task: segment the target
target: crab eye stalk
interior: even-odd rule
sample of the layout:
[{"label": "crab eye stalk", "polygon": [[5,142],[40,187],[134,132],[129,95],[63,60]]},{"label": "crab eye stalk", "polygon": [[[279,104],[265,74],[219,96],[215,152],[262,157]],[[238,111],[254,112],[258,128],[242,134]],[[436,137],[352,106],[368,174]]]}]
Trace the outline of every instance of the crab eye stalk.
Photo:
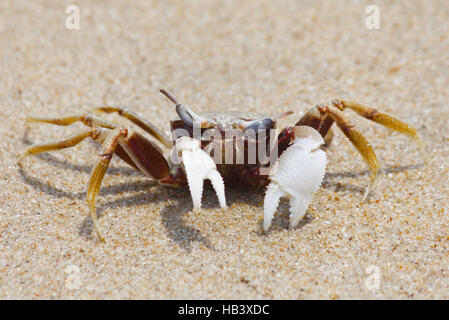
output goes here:
[{"label": "crab eye stalk", "polygon": [[188,108],[179,103],[178,102],[173,96],[164,89],[160,89],[160,92],[163,94],[171,101],[176,105],[176,111],[178,115],[184,123],[191,127],[193,126],[193,123],[194,119],[192,115],[189,111]]},{"label": "crab eye stalk", "polygon": [[176,107],[176,111],[178,115],[185,124],[191,127],[193,127],[194,121],[196,121],[194,116],[189,112],[190,110],[186,107],[180,104],[179,103]]},{"label": "crab eye stalk", "polygon": [[179,104],[175,98],[169,93],[164,89],[160,89],[160,92],[163,94],[171,101],[176,105],[180,105]]},{"label": "crab eye stalk", "polygon": [[245,127],[245,130],[252,129],[256,131],[261,130],[266,130],[274,128],[276,120],[289,115],[293,113],[293,111],[288,111],[278,115],[270,117],[257,119],[249,122]]},{"label": "crab eye stalk", "polygon": [[176,105],[176,111],[181,120],[187,125],[191,127],[193,127],[194,123],[199,123],[201,128],[209,128],[213,126],[214,124],[213,122],[203,117],[202,117],[195,113],[190,109],[186,106],[179,103],[178,102],[172,95],[162,88],[160,91],[163,94],[171,101]]},{"label": "crab eye stalk", "polygon": [[274,124],[274,120],[270,118],[264,118],[260,119],[257,119],[252,121],[247,125],[245,126],[245,130],[253,129],[256,133],[260,130],[265,130],[273,128]]},{"label": "crab eye stalk", "polygon": [[290,115],[294,113],[294,112],[290,110],[285,112],[284,112],[275,116],[271,117],[272,120],[276,120]]}]

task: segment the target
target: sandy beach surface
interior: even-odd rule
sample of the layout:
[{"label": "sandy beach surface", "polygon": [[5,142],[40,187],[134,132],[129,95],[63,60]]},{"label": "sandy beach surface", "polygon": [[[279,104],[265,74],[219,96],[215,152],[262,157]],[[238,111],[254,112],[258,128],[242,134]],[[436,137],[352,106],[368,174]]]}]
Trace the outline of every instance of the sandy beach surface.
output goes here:
[{"label": "sandy beach surface", "polygon": [[[72,29],[70,1],[39,1],[1,0],[0,5],[0,265],[0,299],[54,299],[193,299],[392,299],[449,299],[449,5],[447,1],[202,1],[78,1],[80,29]],[[366,164],[344,135],[337,130],[328,154],[327,177],[310,205],[306,217],[296,229],[288,229],[288,201],[282,202],[268,234],[262,232],[264,190],[231,185],[226,189],[228,208],[221,210],[211,185],[205,187],[202,210],[193,211],[189,190],[161,187],[114,157],[97,200],[99,220],[106,234],[106,243],[99,242],[93,230],[85,198],[87,182],[98,147],[88,140],[73,148],[25,158],[19,167],[18,156],[32,143],[55,140],[75,133],[83,127],[79,123],[66,127],[24,122],[27,116],[62,116],[86,113],[101,105],[127,106],[168,133],[168,121],[177,117],[173,105],[157,91],[164,87],[196,111],[241,110],[270,114],[293,110],[294,114],[278,122],[280,127],[293,124],[312,106],[339,98],[351,98],[392,114],[418,128],[430,159],[425,164],[416,145],[410,139],[345,110],[345,114],[373,145],[382,167],[367,203],[359,203],[369,180]],[[379,10],[379,29],[373,28],[372,11],[365,9],[374,3]],[[106,119],[130,125],[113,114]]]}]

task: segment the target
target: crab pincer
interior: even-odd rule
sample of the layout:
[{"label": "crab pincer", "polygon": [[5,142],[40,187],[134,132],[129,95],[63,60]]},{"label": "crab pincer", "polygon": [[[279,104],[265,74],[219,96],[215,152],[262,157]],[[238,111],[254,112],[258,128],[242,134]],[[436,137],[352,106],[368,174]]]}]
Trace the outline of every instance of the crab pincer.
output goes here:
[{"label": "crab pincer", "polygon": [[211,181],[212,185],[216,192],[221,208],[226,207],[226,203],[223,180],[217,169],[215,162],[206,152],[201,149],[200,141],[189,137],[183,136],[176,141],[176,149],[181,158],[186,174],[194,208],[200,208],[203,189],[203,180],[208,179]]},{"label": "crab pincer", "polygon": [[264,231],[267,231],[271,225],[272,219],[277,208],[281,197],[287,197],[290,201],[290,228],[295,227],[303,217],[314,194],[320,186],[324,177],[326,164],[326,156],[324,151],[319,148],[325,143],[322,137],[314,128],[306,126],[297,126],[295,129],[295,138],[292,145],[283,152],[274,165],[270,174],[270,182],[267,188],[264,203],[264,221],[263,225]]}]

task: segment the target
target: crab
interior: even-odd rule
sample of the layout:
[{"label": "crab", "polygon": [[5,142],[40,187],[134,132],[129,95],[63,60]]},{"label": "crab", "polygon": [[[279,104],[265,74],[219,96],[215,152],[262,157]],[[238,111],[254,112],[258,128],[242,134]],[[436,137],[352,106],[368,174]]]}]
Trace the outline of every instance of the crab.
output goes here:
[{"label": "crab", "polygon": [[[220,207],[226,207],[225,183],[235,182],[252,187],[266,187],[263,228],[265,232],[269,229],[273,217],[282,197],[290,200],[290,227],[295,227],[304,216],[315,192],[320,186],[325,175],[326,155],[323,147],[330,144],[333,135],[331,126],[335,123],[361,155],[370,171],[370,181],[362,197],[362,201],[366,200],[377,175],[379,162],[369,142],[343,115],[343,110],[351,109],[361,116],[413,138],[425,159],[425,150],[417,131],[414,127],[376,109],[356,102],[336,99],[330,103],[314,106],[294,125],[283,128],[276,137],[276,120],[293,113],[289,111],[273,116],[257,116],[244,113],[214,112],[199,114],[177,101],[172,95],[162,89],[161,93],[174,103],[179,119],[170,121],[172,137],[168,136],[152,124],[127,108],[106,106],[95,109],[93,113],[57,118],[26,118],[30,122],[39,122],[65,126],[81,121],[88,129],[60,141],[32,145],[23,152],[18,162],[26,155],[72,147],[87,138],[91,138],[102,146],[90,175],[86,199],[93,225],[100,240],[105,239],[97,218],[95,200],[108,167],[114,154],[138,171],[164,185],[174,187],[189,187],[194,209],[201,207],[204,180],[209,179],[217,195]],[[100,118],[95,113],[116,113],[138,126],[152,138],[146,137],[130,127],[120,126]],[[267,157],[253,157],[257,153]]]}]

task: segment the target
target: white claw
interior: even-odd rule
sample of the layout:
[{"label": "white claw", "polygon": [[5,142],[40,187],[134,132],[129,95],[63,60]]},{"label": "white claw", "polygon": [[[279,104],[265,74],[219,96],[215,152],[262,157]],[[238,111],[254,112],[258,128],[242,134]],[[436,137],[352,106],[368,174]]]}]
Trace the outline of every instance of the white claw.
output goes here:
[{"label": "white claw", "polygon": [[182,162],[184,166],[193,203],[194,208],[200,208],[203,189],[203,182],[206,178],[210,180],[219,200],[220,206],[222,208],[226,207],[226,203],[223,180],[216,168],[216,165],[212,158],[200,148],[200,141],[187,137],[180,137],[176,142],[176,147],[182,158]]},{"label": "white claw", "polygon": [[264,221],[263,225],[265,232],[269,229],[272,219],[277,208],[281,197],[287,197],[290,201],[290,228],[295,227],[303,217],[314,194],[318,189],[324,177],[326,164],[326,153],[319,148],[324,143],[323,139],[319,133],[311,127],[303,126],[297,126],[295,132],[296,138],[291,146],[286,150],[282,154],[277,161],[270,176],[271,181],[267,189],[264,201]]},{"label": "white claw", "polygon": [[278,184],[271,182],[267,188],[266,195],[264,201],[264,216],[263,227],[266,232],[271,225],[272,220],[275,212],[279,204],[280,198],[285,195],[280,189]]}]

